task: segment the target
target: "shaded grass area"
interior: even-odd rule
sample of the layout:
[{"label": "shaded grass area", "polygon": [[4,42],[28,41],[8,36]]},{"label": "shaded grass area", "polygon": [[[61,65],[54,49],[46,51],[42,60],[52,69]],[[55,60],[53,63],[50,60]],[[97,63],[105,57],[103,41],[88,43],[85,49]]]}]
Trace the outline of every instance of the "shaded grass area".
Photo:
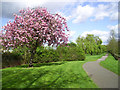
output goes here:
[{"label": "shaded grass area", "polygon": [[[65,63],[65,60],[64,62],[58,61],[59,62],[55,62],[43,63],[34,63],[33,66],[36,67],[47,66],[56,65],[60,65]],[[21,67],[28,68],[29,66],[29,64],[25,64],[16,66],[17,67]]]},{"label": "shaded grass area", "polygon": [[58,62],[50,63],[44,64],[46,63],[40,64],[34,64],[35,67],[31,68],[27,68],[27,65],[25,65],[14,67],[2,69],[2,87],[5,88],[97,88],[96,84],[92,81],[90,77],[88,77],[88,76],[82,67],[82,66],[85,62],[90,61],[96,60],[101,57],[102,57],[103,53],[102,55],[98,55],[92,56],[87,55],[85,61],[70,61]]},{"label": "shaded grass area", "polygon": [[109,55],[106,59],[105,61],[101,61],[100,64],[100,65],[109,70],[119,75],[120,75],[120,69],[118,69],[118,67],[120,64],[118,66],[118,62],[120,61],[116,60],[115,59],[110,53]]}]

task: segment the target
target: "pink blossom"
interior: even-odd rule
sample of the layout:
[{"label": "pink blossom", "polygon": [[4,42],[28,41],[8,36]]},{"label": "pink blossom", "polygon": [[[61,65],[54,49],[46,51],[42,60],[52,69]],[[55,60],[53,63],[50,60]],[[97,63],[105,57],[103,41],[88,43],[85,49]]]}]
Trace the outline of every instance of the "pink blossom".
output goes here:
[{"label": "pink blossom", "polygon": [[[49,13],[46,8],[39,8],[31,9],[29,8],[25,10],[20,10],[20,14],[22,14],[19,16],[15,14],[15,18],[13,22],[8,22],[7,25],[6,25],[2,27],[2,28],[7,31],[4,33],[0,33],[0,38],[2,38],[2,40],[1,41],[3,46],[7,47],[23,45],[25,42],[28,47],[33,47],[30,44],[30,42],[32,42],[34,46],[35,41],[38,40],[40,42],[40,46],[48,41],[49,43],[47,44],[52,45],[58,45],[63,43],[67,43],[68,39],[68,34],[65,33],[66,29],[68,32],[68,29],[66,21],[63,17],[57,14],[53,14],[55,15]],[[13,41],[14,38],[14,43]],[[9,41],[8,39],[9,37]],[[17,39],[17,43],[16,41]]]}]

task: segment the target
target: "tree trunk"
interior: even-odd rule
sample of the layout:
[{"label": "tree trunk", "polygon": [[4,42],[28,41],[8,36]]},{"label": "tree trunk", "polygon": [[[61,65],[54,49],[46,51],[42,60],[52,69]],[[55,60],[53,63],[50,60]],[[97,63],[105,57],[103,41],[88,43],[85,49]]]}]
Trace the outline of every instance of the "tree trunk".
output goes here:
[{"label": "tree trunk", "polygon": [[33,63],[32,63],[34,56],[34,55],[36,51],[36,49],[32,50],[31,51],[31,57],[29,63],[29,67],[33,67]]},{"label": "tree trunk", "polygon": [[38,40],[36,40],[35,46],[33,45],[34,48],[31,49],[31,56],[29,64],[29,67],[33,67],[32,60],[33,62],[34,55],[36,52],[36,50],[38,46]]},{"label": "tree trunk", "polygon": [[33,62],[33,55],[34,57],[33,52],[32,50],[31,53],[31,57],[29,63],[29,67],[33,67],[32,60]]}]

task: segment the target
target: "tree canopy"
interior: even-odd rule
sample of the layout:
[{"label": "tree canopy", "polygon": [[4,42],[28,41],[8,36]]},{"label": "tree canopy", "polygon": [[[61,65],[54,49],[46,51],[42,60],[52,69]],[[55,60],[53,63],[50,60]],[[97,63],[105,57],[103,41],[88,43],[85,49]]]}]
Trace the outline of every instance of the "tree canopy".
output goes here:
[{"label": "tree canopy", "polygon": [[116,34],[114,30],[111,30],[110,32],[110,36],[109,36],[107,48],[108,52],[109,52],[116,58],[114,59],[118,59],[119,55],[120,55],[120,51],[118,50],[119,48],[118,47],[119,41],[116,39],[115,34]]},{"label": "tree canopy", "polygon": [[95,36],[92,34],[87,34],[87,36],[85,37],[81,37],[79,36],[76,41],[78,46],[79,46],[84,50],[86,54],[92,54],[90,55],[96,54],[103,53],[101,52],[105,51],[105,46],[101,45],[102,44],[102,40],[97,36]]}]

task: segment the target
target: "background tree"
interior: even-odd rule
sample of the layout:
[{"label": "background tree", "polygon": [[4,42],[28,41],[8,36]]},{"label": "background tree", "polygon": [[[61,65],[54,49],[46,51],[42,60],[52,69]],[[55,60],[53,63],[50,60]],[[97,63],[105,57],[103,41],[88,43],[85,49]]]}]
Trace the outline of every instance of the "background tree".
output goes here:
[{"label": "background tree", "polygon": [[78,46],[73,42],[71,42],[67,44],[67,46],[74,47]]},{"label": "background tree", "polygon": [[85,37],[81,37],[79,36],[76,41],[78,46],[79,46],[84,50],[86,54],[92,54],[90,55],[102,53],[103,51],[107,51],[102,49],[106,49],[105,46],[101,45],[102,44],[102,40],[97,36],[95,36],[92,34],[87,34],[87,36]]},{"label": "background tree", "polygon": [[66,19],[57,14],[50,14],[47,10],[46,8],[37,8],[29,9],[29,8],[25,10],[20,10],[20,14],[22,14],[19,16],[15,14],[14,15],[15,17],[13,22],[10,21],[6,24],[8,25],[3,26],[3,32],[1,36],[2,40],[1,43],[7,50],[9,46],[15,48],[19,46],[24,46],[28,47],[30,52],[31,52],[31,58],[29,62],[29,67],[33,66],[32,65],[32,61],[34,57],[33,57],[36,52],[37,47],[40,46],[44,45],[46,42],[48,45],[49,46],[56,46],[60,44],[66,44],[68,40],[68,36],[65,32],[66,30],[68,31],[66,20]]},{"label": "background tree", "polygon": [[114,30],[111,30],[110,32],[110,36],[108,40],[108,43],[107,48],[108,52],[112,54],[117,60],[119,55],[118,45],[118,41],[115,36],[116,34]]},{"label": "background tree", "polygon": [[78,45],[82,48],[84,49],[82,50],[85,50],[85,46],[84,43],[85,45],[84,41],[85,43],[84,37],[79,38],[81,37],[79,36],[76,41]]}]

